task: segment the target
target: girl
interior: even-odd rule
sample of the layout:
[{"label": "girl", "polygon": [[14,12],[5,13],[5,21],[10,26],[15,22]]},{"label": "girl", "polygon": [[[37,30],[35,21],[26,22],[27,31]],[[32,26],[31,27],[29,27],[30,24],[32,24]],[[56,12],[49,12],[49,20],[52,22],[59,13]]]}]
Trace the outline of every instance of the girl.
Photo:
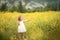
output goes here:
[{"label": "girl", "polygon": [[24,23],[25,22],[29,21],[28,20],[24,20],[23,22],[22,16],[19,16],[18,19],[18,32],[19,40],[24,40],[25,32],[26,34],[26,29]]}]

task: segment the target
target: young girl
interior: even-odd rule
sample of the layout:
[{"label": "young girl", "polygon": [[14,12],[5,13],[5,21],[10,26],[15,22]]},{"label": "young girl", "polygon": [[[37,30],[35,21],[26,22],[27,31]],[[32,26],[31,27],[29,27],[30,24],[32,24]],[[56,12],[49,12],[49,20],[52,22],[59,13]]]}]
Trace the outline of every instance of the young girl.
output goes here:
[{"label": "young girl", "polygon": [[25,22],[29,21],[28,20],[24,20],[23,22],[22,16],[19,16],[18,19],[18,32],[19,40],[24,40],[25,32],[26,34],[26,29],[24,23]]}]

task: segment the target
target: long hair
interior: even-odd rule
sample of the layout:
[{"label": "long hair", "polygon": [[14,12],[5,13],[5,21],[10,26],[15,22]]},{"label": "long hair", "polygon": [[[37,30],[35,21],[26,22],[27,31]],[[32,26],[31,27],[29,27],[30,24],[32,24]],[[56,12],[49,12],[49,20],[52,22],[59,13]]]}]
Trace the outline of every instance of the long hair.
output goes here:
[{"label": "long hair", "polygon": [[18,21],[21,21],[21,16],[18,16]]}]

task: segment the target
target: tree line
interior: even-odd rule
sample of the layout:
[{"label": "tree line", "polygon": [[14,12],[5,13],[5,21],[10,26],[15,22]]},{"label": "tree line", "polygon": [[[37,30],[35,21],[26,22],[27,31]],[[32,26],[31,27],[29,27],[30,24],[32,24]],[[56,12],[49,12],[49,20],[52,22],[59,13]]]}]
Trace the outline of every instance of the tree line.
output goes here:
[{"label": "tree line", "polygon": [[19,5],[16,7],[15,8],[14,4],[10,10],[7,6],[7,3],[3,3],[1,7],[0,5],[0,11],[11,11],[11,12],[15,11],[24,13],[25,12],[37,12],[46,11],[50,11],[48,10],[53,11],[60,11],[60,3],[58,2],[54,2],[48,3],[46,7],[44,8],[39,7],[32,9],[34,10],[28,9],[26,9],[24,4],[23,6],[21,1],[19,1]]}]

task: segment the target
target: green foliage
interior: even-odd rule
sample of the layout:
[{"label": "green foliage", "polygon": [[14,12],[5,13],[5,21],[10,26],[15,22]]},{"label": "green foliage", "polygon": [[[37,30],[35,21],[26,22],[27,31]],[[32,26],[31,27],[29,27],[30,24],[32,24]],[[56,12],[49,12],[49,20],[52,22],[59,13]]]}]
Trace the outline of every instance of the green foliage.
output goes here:
[{"label": "green foliage", "polygon": [[7,11],[7,3],[3,3],[1,7],[0,6],[0,11]]},{"label": "green foliage", "polygon": [[26,10],[24,6],[23,6],[21,1],[19,1],[18,12],[24,13],[25,11],[26,13]]},{"label": "green foliage", "polygon": [[[22,5],[22,1],[21,0],[18,2],[17,6],[15,4],[11,3],[12,5],[10,5],[10,2],[9,5],[7,6],[8,2],[5,1],[6,2],[1,4],[2,6],[0,6],[0,11],[11,11],[11,12],[17,11],[18,12],[24,13],[24,12],[42,12],[42,11],[49,11],[50,10],[50,11],[60,11],[60,2],[57,1],[48,2],[47,6],[45,8],[42,8],[42,7],[33,8],[33,9],[27,9],[25,8],[26,4],[25,5]],[[14,2],[14,1],[13,2]],[[9,7],[8,7],[9,6]]]}]

